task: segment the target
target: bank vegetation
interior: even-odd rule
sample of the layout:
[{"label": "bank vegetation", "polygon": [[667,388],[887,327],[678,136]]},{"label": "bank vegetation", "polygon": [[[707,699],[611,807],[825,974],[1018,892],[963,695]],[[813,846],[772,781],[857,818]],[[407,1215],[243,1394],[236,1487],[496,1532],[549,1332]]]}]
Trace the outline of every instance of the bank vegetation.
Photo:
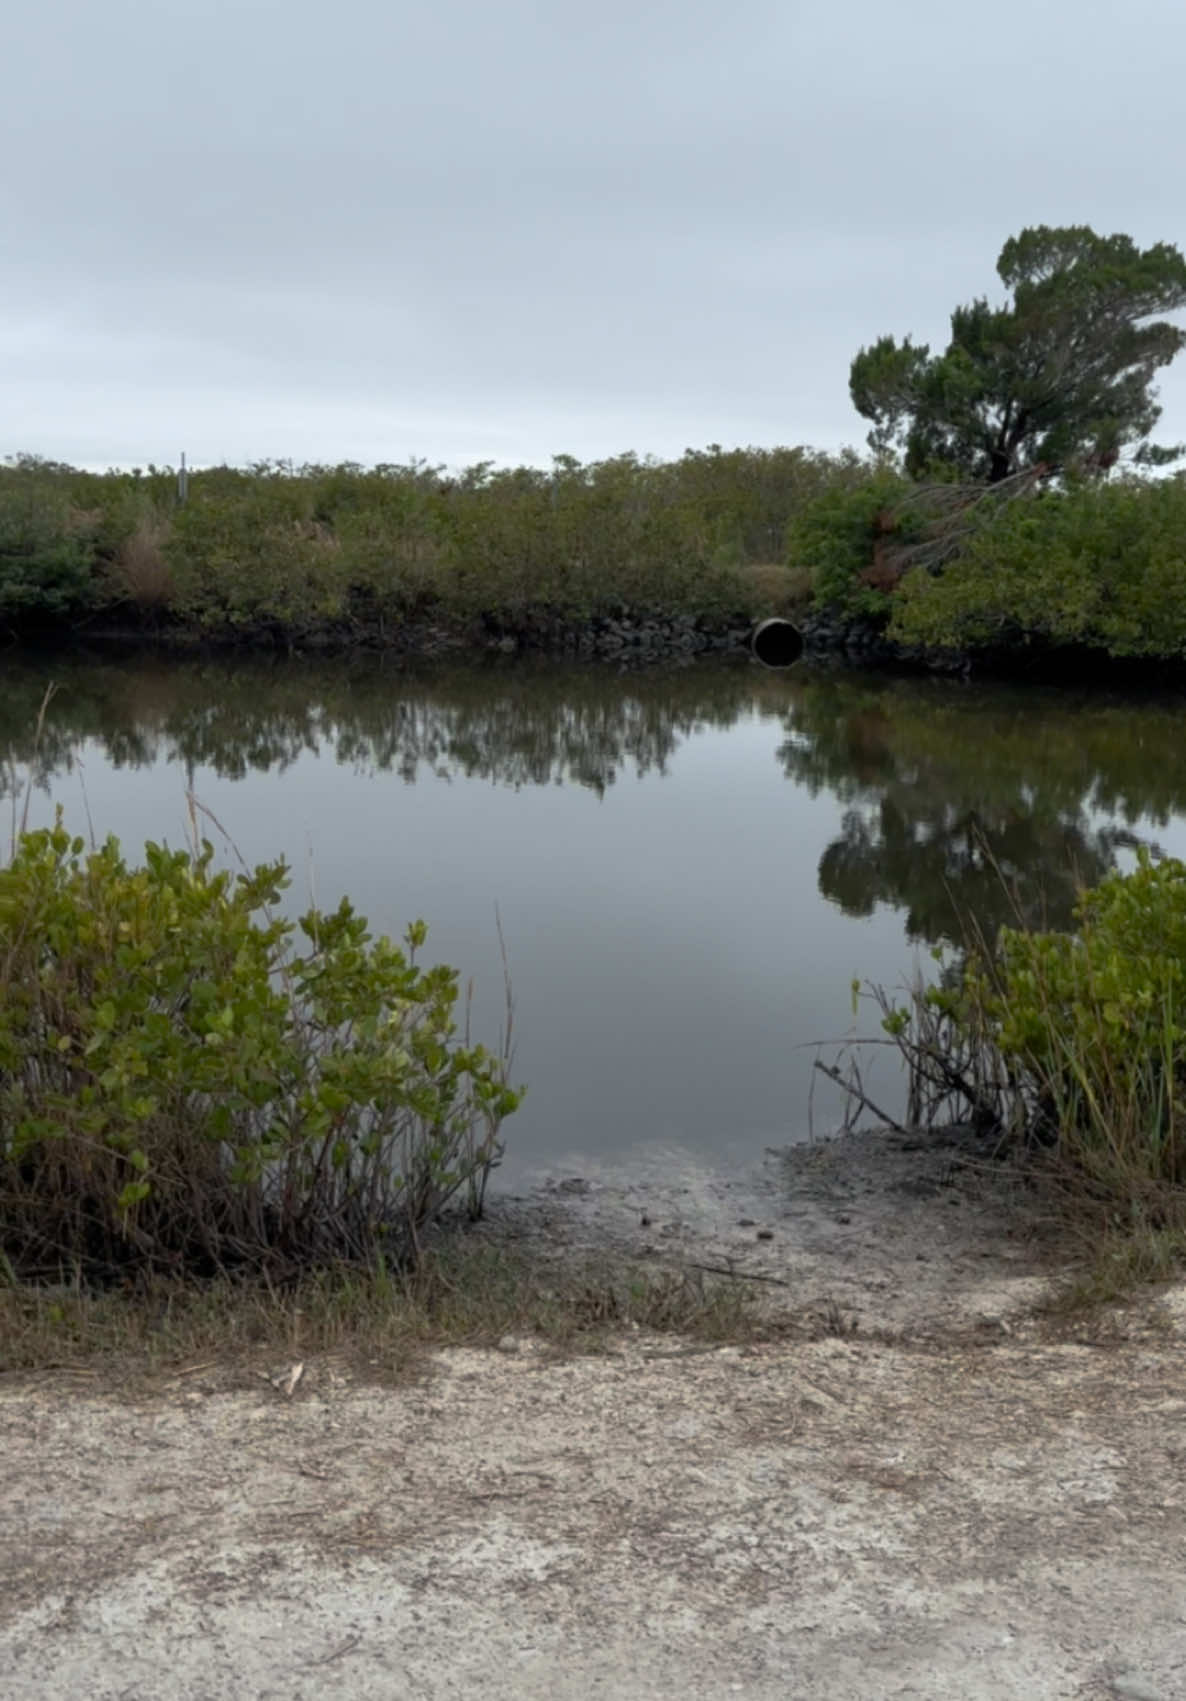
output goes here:
[{"label": "bank vegetation", "polygon": [[801,610],[809,594],[808,577],[787,567],[786,540],[789,519],[822,490],[859,484],[865,474],[861,457],[791,449],[727,451],[713,447],[667,463],[628,455],[586,466],[561,455],[548,470],[477,465],[454,475],[422,463],[373,467],[262,465],[192,471],[183,486],[175,472],[153,468],[94,474],[23,455],[0,467],[0,622],[14,634],[64,636],[108,630],[259,645],[388,645],[430,630],[478,643],[508,636],[545,642],[561,627],[618,617],[689,617],[709,632],[765,614]]}]

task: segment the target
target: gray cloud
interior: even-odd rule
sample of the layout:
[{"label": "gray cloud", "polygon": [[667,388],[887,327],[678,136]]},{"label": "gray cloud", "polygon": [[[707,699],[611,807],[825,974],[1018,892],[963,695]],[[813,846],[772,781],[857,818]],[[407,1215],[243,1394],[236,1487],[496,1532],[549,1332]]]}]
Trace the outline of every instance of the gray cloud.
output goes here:
[{"label": "gray cloud", "polygon": [[[6,238],[0,284],[3,444],[96,464],[287,455],[300,459],[546,460],[551,453],[673,452],[703,442],[859,442],[864,428],[847,403],[847,366],[857,347],[887,330],[942,341],[951,305],[994,288],[993,262],[1003,239],[1026,223],[1086,222],[1147,241],[1182,241],[1180,85],[1186,17],[1164,0],[1133,0],[1124,16],[1094,0],[1070,6],[1004,0],[988,14],[917,0],[909,8],[754,0],[578,6],[438,0],[431,6],[219,0],[200,9],[171,0],[46,0],[6,25],[0,204]],[[1163,436],[1186,436],[1186,377],[1168,374]]]}]

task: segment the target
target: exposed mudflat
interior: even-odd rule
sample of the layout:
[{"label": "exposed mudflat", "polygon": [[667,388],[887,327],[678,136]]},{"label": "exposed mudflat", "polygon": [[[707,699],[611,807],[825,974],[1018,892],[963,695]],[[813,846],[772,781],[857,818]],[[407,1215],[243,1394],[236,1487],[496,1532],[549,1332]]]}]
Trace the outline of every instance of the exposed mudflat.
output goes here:
[{"label": "exposed mudflat", "polygon": [[717,1349],[633,1335],[604,1356],[559,1358],[529,1342],[436,1354],[424,1378],[385,1388],[345,1362],[310,1363],[290,1398],[258,1379],[230,1387],[222,1367],[195,1368],[132,1400],[78,1376],[0,1381],[0,1694],[60,1701],[246,1701],[250,1698],[646,1698],[865,1701],[894,1697],[971,1701],[1186,1697],[1186,1290],[1166,1292],[1081,1326],[1034,1313],[1054,1270],[1032,1195],[969,1146],[867,1135],[799,1150],[750,1177],[715,1175],[670,1162],[627,1177],[561,1177],[529,1198],[499,1203],[487,1233],[535,1236],[556,1254],[607,1247],[752,1274],[769,1301],[801,1320],[803,1338]]},{"label": "exposed mudflat", "polygon": [[550,1178],[525,1199],[499,1199],[489,1228],[492,1234],[514,1232],[557,1253],[608,1248],[658,1263],[686,1264],[754,1280],[760,1294],[777,1308],[877,1336],[944,1339],[970,1332],[1006,1332],[1029,1316],[1058,1265],[1044,1205],[1011,1165],[995,1160],[992,1146],[962,1128],[934,1136],[905,1136],[878,1130],[771,1151],[760,1169],[732,1172],[699,1164],[680,1152],[656,1151],[629,1168]]}]

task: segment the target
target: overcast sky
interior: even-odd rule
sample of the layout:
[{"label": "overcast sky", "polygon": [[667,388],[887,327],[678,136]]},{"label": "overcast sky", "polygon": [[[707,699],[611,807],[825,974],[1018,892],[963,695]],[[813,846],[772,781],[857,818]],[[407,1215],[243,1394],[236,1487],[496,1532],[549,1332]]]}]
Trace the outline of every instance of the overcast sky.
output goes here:
[{"label": "overcast sky", "polygon": [[[998,288],[993,265],[1004,239],[1029,223],[1085,223],[1147,242],[1186,243],[1186,5],[1167,0],[1000,0],[992,7],[878,0],[568,0],[25,0],[5,18],[0,306],[0,452],[29,451],[93,466],[255,459],[545,463],[559,451],[590,459],[631,449],[665,456],[708,444],[861,444],[866,427],[848,403],[847,370],[856,348],[888,331],[943,343],[952,304]],[[1163,439],[1186,438],[1186,356],[1162,382]]]}]

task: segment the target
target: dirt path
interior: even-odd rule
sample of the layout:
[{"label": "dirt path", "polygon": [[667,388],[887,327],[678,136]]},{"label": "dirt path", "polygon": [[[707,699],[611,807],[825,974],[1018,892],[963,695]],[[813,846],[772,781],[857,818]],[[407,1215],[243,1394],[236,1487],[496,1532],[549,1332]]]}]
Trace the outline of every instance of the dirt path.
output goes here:
[{"label": "dirt path", "polygon": [[439,1354],[425,1379],[392,1390],[330,1361],[310,1365],[291,1399],[264,1384],[228,1388],[217,1367],[184,1376],[134,1402],[63,1377],[1,1383],[0,1691],[5,1697],[108,1701],[483,1697],[810,1701],[1186,1698],[1186,1291],[1156,1296],[1075,1340],[1030,1313],[1042,1279],[1005,1177],[976,1182],[945,1153],[869,1140],[830,1147],[748,1181],[698,1174],[576,1181],[502,1210],[493,1230],[664,1249],[793,1281],[785,1303],[860,1324],[856,1335],[717,1350],[633,1337],[606,1357],[558,1359],[528,1344]]}]

